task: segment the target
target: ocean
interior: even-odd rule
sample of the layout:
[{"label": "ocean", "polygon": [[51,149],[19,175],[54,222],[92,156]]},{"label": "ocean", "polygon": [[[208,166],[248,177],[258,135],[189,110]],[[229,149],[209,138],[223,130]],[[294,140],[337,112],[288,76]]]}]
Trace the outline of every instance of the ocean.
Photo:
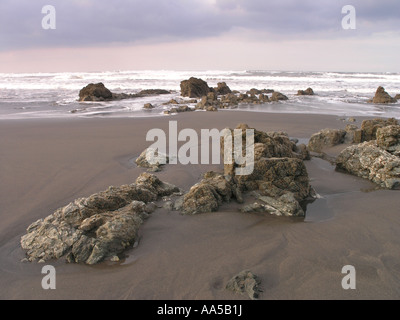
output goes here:
[{"label": "ocean", "polygon": [[[262,105],[242,105],[232,110],[220,110],[224,112],[233,112],[237,110],[260,112],[316,114],[326,114],[344,117],[355,116],[400,117],[400,102],[389,105],[377,105],[366,102],[373,97],[378,86],[382,86],[393,96],[400,93],[400,73],[363,73],[341,72],[298,72],[264,71],[114,71],[113,72],[37,73],[15,74],[0,73],[0,119],[62,118],[91,117],[140,117],[165,116],[164,111],[171,107],[162,104],[174,98],[180,98],[180,82],[193,76],[207,81],[210,87],[216,87],[218,82],[225,82],[233,90],[244,92],[252,88],[263,89],[273,89],[288,96],[290,100]],[[136,93],[145,89],[163,89],[170,90],[172,94],[107,102],[91,102],[81,103],[77,101],[80,89],[88,84],[102,82],[114,93]],[[316,96],[296,96],[297,90],[304,90],[309,87],[314,90]],[[156,107],[152,110],[143,110],[144,103],[151,103]]]}]

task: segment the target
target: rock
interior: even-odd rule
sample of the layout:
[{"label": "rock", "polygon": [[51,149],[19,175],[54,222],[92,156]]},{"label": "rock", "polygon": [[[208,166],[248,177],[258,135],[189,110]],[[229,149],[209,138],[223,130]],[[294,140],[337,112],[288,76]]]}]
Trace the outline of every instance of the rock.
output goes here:
[{"label": "rock", "polygon": [[183,197],[182,212],[184,214],[197,214],[217,211],[219,207],[224,201],[228,203],[234,195],[233,186],[229,181],[227,181],[223,175],[213,172],[209,172],[205,174],[203,181],[193,186],[187,194]]},{"label": "rock", "polygon": [[179,106],[178,110],[177,108],[178,113],[185,112],[194,111],[186,105],[182,105],[184,106]]},{"label": "rock", "polygon": [[355,123],[356,121],[356,119],[354,117],[350,117],[346,119],[348,121],[346,122]]},{"label": "rock", "polygon": [[227,286],[226,284],[226,289],[238,294],[245,295],[249,296],[250,299],[254,300],[258,299],[262,291],[260,288],[261,280],[249,270],[245,270],[236,275],[228,281]]},{"label": "rock", "polygon": [[172,92],[162,89],[144,89],[146,90],[141,90],[140,92],[135,95],[138,97],[142,97],[149,96],[162,95],[169,94]]},{"label": "rock", "polygon": [[397,94],[394,98],[394,99],[399,100],[400,100],[400,94]]},{"label": "rock", "polygon": [[238,186],[242,192],[258,190],[263,195],[269,196],[274,198],[279,197],[288,192],[293,193],[296,200],[300,202],[313,198],[314,192],[309,182],[307,170],[302,160],[297,158],[262,158],[254,163],[254,172],[250,175],[236,176],[235,179]]},{"label": "rock", "polygon": [[356,143],[360,143],[362,138],[362,131],[358,129],[359,128],[355,125],[354,125],[348,124],[345,129],[346,133],[345,136],[344,143],[349,144]]},{"label": "rock", "polygon": [[246,92],[247,95],[252,95],[269,94],[274,93],[274,90],[270,89],[264,89],[260,90],[255,88],[253,88]]},{"label": "rock", "polygon": [[171,185],[160,181],[157,177],[145,173],[140,176],[134,184],[117,187],[111,187],[107,190],[93,195],[87,198],[78,199],[64,207],[57,210],[51,215],[35,222],[27,228],[27,234],[21,237],[21,247],[25,250],[29,261],[46,261],[65,257],[67,261],[79,263],[94,264],[111,257],[117,256],[136,242],[138,238],[138,230],[148,215],[146,211],[146,203],[151,202],[164,195],[169,195],[179,189]]},{"label": "rock", "polygon": [[310,96],[314,95],[314,92],[312,88],[308,88],[305,90],[299,90],[297,94],[297,95],[301,96],[299,95],[306,95]]},{"label": "rock", "polygon": [[153,89],[143,90],[136,94],[117,93],[113,93],[105,87],[103,83],[99,83],[95,84],[91,83],[79,91],[79,101],[106,101],[128,99],[133,98],[144,97],[163,94],[169,94],[170,92],[166,90],[158,89]]},{"label": "rock", "polygon": [[197,78],[192,77],[188,80],[186,80],[182,81],[180,85],[181,89],[181,95],[184,97],[195,98],[199,98],[205,96],[210,92],[212,91],[209,87],[207,83],[201,79],[197,79]]},{"label": "rock", "polygon": [[379,104],[396,103],[397,101],[396,99],[391,97],[385,90],[384,88],[380,86],[377,90],[375,95],[372,101],[374,103]]},{"label": "rock", "polygon": [[95,84],[92,83],[80,90],[79,95],[79,101],[105,101],[112,100],[113,96],[111,91],[105,87],[103,83],[99,83]]},{"label": "rock", "polygon": [[[140,155],[135,161],[135,162],[139,167],[148,168],[152,170],[159,169],[161,168],[159,167],[166,164],[170,161],[168,155],[159,153],[157,152],[159,151],[151,148],[147,148],[147,149],[143,151]],[[150,162],[147,158],[147,154],[149,156]]]},{"label": "rock", "polygon": [[390,125],[392,126],[387,126],[382,128],[378,128],[376,134],[378,147],[379,147],[397,156],[400,156],[400,126],[398,125]]},{"label": "rock", "polygon": [[336,159],[336,168],[339,170],[343,170],[360,177],[368,179],[385,188],[392,189],[400,189],[400,158],[378,147],[376,141],[369,141],[357,145],[351,146],[343,150]]},{"label": "rock", "polygon": [[172,99],[167,102],[162,104],[164,105],[168,105],[173,104],[178,105],[179,103],[177,100],[173,99]]},{"label": "rock", "polygon": [[365,120],[363,121],[361,126],[362,136],[362,140],[361,142],[367,141],[376,140],[376,133],[379,127],[380,128],[385,127],[391,125],[397,125],[399,124],[397,120],[393,118],[387,119],[382,119],[376,118],[378,119],[369,120]]},{"label": "rock", "polygon": [[305,214],[299,203],[295,198],[293,193],[288,192],[277,198],[266,196],[258,196],[258,199],[255,203],[242,207],[241,211],[245,213],[257,212],[261,212],[279,216],[297,216],[304,217]]},{"label": "rock", "polygon": [[227,86],[225,82],[221,82],[217,84],[217,88],[214,88],[214,91],[219,95],[224,95],[232,93],[231,89]]},{"label": "rock", "polygon": [[328,147],[332,147],[339,144],[344,143],[346,132],[345,130],[333,129],[324,129],[319,132],[312,135],[309,141],[308,145],[308,149],[311,151],[321,153],[324,148]]},{"label": "rock", "polygon": [[218,110],[219,109],[214,106],[210,106],[206,108],[206,111],[217,112]]},{"label": "rock", "polygon": [[144,109],[153,109],[154,107],[151,103],[147,103],[144,105]]},{"label": "rock", "polygon": [[[243,203],[243,192],[257,190],[262,196],[271,197],[260,200],[264,201],[264,205],[273,208],[282,215],[305,215],[300,206],[300,202],[315,198],[315,193],[310,185],[306,168],[303,162],[303,158],[307,157],[308,152],[305,145],[297,147],[295,143],[291,141],[286,133],[280,132],[264,132],[249,128],[246,124],[239,124],[236,129],[242,130],[242,153],[246,148],[246,129],[254,130],[254,145],[250,145],[251,153],[247,164],[230,163],[224,164],[224,174],[212,172],[205,174],[201,182],[193,186],[183,199],[182,205],[178,205],[183,214],[194,214],[217,211],[219,206],[234,199],[239,203]],[[233,134],[233,130],[227,129],[221,140],[221,151],[223,158],[228,157],[224,152],[232,152],[232,159],[236,159],[233,153],[233,141],[232,148],[225,150],[225,140],[228,136]],[[236,169],[246,165],[253,166],[254,170],[248,174],[238,175]]]},{"label": "rock", "polygon": [[236,95],[232,93],[230,93],[221,97],[221,101],[222,105],[226,108],[226,107],[237,106],[238,104],[238,99]]},{"label": "rock", "polygon": [[261,90],[254,88],[251,89],[245,93],[248,95],[259,95],[263,93]]},{"label": "rock", "polygon": [[304,160],[310,160],[311,158],[310,153],[306,145],[304,144],[298,144],[300,145],[296,145],[296,149],[295,150],[297,154],[301,155],[301,159]]},{"label": "rock", "polygon": [[274,92],[271,97],[270,100],[275,102],[280,101],[288,100],[288,97],[279,92]]}]

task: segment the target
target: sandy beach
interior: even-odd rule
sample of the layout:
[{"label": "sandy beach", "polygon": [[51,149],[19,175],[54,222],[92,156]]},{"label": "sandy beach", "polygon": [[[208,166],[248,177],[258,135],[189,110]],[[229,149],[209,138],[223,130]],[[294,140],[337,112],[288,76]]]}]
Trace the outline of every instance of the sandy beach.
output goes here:
[{"label": "sandy beach", "polygon": [[[398,191],[381,190],[372,182],[347,174],[336,172],[330,163],[316,157],[306,163],[312,186],[321,197],[307,207],[306,218],[290,218],[240,213],[238,204],[234,202],[222,206],[218,212],[189,216],[159,208],[142,226],[139,245],[126,252],[126,258],[118,262],[105,262],[92,266],[66,263],[62,260],[47,262],[57,269],[57,290],[44,291],[41,286],[43,264],[20,262],[26,256],[20,245],[20,239],[32,222],[45,217],[79,197],[86,197],[109,187],[132,183],[145,169],[136,167],[134,160],[150,143],[145,140],[149,129],[158,128],[168,131],[169,120],[178,121],[178,128],[206,129],[232,127],[242,122],[262,131],[285,131],[293,138],[306,139],[323,128],[344,128],[347,123],[334,116],[221,111],[186,113],[171,117],[159,117],[135,119],[102,119],[26,120],[0,121],[0,216],[0,299],[247,299],[226,290],[225,285],[232,276],[245,269],[250,269],[262,279],[262,299],[400,299],[399,238],[400,223]],[[211,170],[222,171],[222,165],[167,165],[157,175],[161,180],[172,183],[186,191],[201,179],[201,174]],[[340,284],[344,276],[341,272],[344,265],[353,265],[357,272],[357,290],[344,290]],[[357,117],[357,126],[363,120]]]}]

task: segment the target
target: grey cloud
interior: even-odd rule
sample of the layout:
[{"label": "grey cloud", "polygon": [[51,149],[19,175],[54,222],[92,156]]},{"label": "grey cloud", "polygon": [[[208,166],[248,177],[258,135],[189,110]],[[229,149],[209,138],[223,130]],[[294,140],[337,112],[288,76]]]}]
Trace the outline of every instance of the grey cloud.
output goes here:
[{"label": "grey cloud", "polygon": [[[337,1],[325,0],[316,1],[274,0],[216,0],[215,2],[198,0],[115,0],[111,1],[99,0],[0,0],[0,50],[5,50],[36,47],[89,46],[119,43],[157,42],[200,38],[219,35],[236,27],[252,30],[269,32],[283,38],[323,36],[333,37],[340,27],[342,5],[351,4],[356,7],[358,21],[364,22],[368,29],[358,30],[358,34],[365,35],[381,31],[400,31],[400,0],[384,0],[380,1],[364,0]],[[57,30],[47,31],[41,28],[42,13],[40,8],[49,4],[55,6],[57,13]]]}]

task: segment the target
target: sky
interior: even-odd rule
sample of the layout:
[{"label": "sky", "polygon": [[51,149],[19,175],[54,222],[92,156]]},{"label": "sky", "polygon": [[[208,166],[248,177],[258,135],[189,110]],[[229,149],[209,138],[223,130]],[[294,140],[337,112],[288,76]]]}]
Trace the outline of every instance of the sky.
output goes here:
[{"label": "sky", "polygon": [[[77,72],[128,70],[250,70],[325,71],[387,72],[400,72],[400,63],[398,57],[400,50],[400,0],[394,0],[169,0],[0,0],[0,72]],[[348,24],[348,11],[342,13],[342,8],[350,4],[355,10],[355,29],[343,29],[342,19]],[[53,6],[56,16],[49,16],[49,11],[42,12],[43,6]],[[55,21],[55,29],[43,29],[43,22],[47,25]]]}]

